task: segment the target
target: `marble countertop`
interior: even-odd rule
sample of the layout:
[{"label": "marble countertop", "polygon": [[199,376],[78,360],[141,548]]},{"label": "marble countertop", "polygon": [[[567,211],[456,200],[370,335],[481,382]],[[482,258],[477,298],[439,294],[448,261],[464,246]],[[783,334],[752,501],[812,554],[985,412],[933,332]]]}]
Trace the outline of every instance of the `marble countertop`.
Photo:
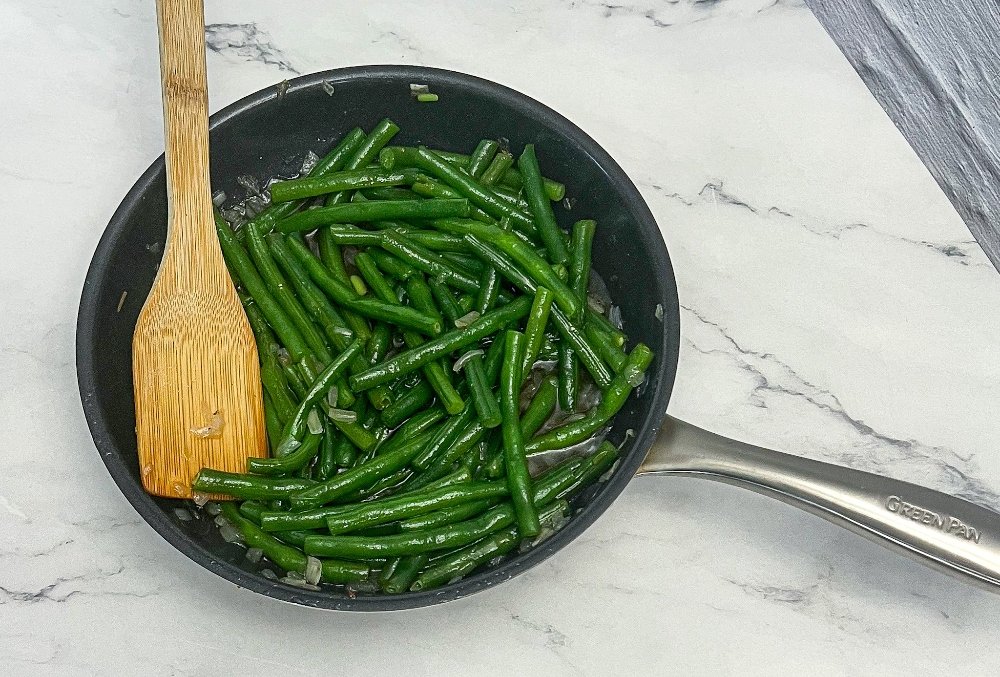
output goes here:
[{"label": "marble countertop", "polygon": [[[188,561],[140,520],[112,482],[93,448],[78,398],[74,365],[74,322],[83,277],[96,242],[123,194],[162,148],[155,19],[149,0],[81,2],[11,0],[0,4],[4,140],[0,147],[0,383],[0,664],[6,674],[328,674],[332,666],[348,666],[353,674],[599,675],[614,674],[984,674],[999,663],[1000,599],[934,573],[807,514],[738,489],[691,479],[638,478],[594,526],[568,548],[513,582],[442,607],[395,614],[349,615],[293,607],[238,589]],[[469,72],[519,89],[562,112],[595,137],[633,177],[655,213],[674,261],[683,308],[681,361],[670,413],[721,434],[926,484],[1000,508],[1000,452],[995,445],[1000,389],[1000,277],[921,164],[808,10],[795,0],[554,0],[502,3],[355,2],[207,1],[211,109],[299,73],[363,63],[427,64]]]}]

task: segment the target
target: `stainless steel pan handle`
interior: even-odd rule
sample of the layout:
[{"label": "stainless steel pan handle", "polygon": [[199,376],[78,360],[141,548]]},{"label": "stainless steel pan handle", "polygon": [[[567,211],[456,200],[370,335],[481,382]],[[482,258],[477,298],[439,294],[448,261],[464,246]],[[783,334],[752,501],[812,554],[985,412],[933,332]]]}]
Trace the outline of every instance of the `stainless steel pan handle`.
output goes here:
[{"label": "stainless steel pan handle", "polygon": [[905,482],[754,446],[717,435],[668,416],[638,474],[674,474],[704,477],[749,489],[803,509],[935,568],[1000,593],[1000,514],[956,497]]}]

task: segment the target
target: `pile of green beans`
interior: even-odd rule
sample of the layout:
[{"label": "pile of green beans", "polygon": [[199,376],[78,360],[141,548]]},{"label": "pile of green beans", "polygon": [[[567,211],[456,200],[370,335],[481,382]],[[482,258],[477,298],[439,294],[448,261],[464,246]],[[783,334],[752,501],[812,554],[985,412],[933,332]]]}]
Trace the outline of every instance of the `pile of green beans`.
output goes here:
[{"label": "pile of green beans", "polygon": [[[561,528],[575,496],[606,474],[619,458],[618,448],[601,438],[641,382],[654,356],[643,343],[627,347],[627,337],[587,303],[595,222],[581,219],[566,232],[556,220],[566,186],[543,176],[539,156],[531,143],[518,156],[495,140],[482,140],[469,155],[425,148],[387,145],[400,129],[387,119],[367,133],[354,128],[305,176],[270,184],[271,206],[238,227],[215,215],[222,251],[258,344],[270,457],[249,459],[245,474],[202,468],[192,483],[199,495],[228,499],[219,516],[291,586],[335,585],[359,592],[422,591],[450,583]],[[561,462],[537,461],[556,449]],[[584,391],[601,393],[595,404]]]}]

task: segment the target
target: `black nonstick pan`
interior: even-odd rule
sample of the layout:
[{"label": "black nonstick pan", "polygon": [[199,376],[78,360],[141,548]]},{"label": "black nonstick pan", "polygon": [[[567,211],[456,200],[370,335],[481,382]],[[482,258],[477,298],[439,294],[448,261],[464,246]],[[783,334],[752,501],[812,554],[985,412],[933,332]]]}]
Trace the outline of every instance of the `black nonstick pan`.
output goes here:
[{"label": "black nonstick pan", "polygon": [[[192,560],[238,585],[283,601],[340,610],[386,610],[418,607],[459,598],[507,580],[553,555],[589,526],[608,507],[638,471],[704,475],[773,495],[942,566],[995,586],[1000,578],[996,546],[1000,539],[997,516],[988,510],[921,488],[732,442],[664,417],[675,376],[679,345],[679,315],[674,273],[657,224],[635,186],[617,163],[590,137],[565,118],[535,100],[501,85],[463,74],[421,67],[365,66],[313,74],[255,93],[211,117],[211,170],[213,189],[240,195],[239,176],[271,177],[296,171],[308,150],[322,154],[346,131],[357,125],[369,128],[386,116],[403,128],[394,143],[427,145],[466,153],[482,138],[506,137],[513,149],[533,142],[540,150],[543,173],[566,184],[572,209],[557,208],[557,217],[565,228],[580,214],[599,221],[592,264],[620,308],[629,340],[644,342],[656,352],[646,383],[617,416],[609,440],[622,445],[623,458],[609,479],[578,499],[571,522],[541,545],[440,589],[391,596],[328,590],[313,592],[264,578],[239,547],[223,541],[209,520],[179,521],[173,511],[180,502],[151,496],[142,490],[136,451],[131,373],[131,340],[140,305],[150,289],[162,252],[167,214],[163,157],[158,158],[135,183],[113,216],[97,248],[84,285],[77,325],[77,364],[82,403],[99,453],[124,495],[154,529]],[[410,95],[409,83],[426,83],[440,98],[435,104],[417,104]]]}]

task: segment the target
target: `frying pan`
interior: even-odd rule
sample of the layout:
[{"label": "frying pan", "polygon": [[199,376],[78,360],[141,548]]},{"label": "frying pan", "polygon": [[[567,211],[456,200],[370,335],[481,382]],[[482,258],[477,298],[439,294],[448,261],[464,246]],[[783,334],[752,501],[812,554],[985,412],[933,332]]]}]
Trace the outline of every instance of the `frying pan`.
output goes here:
[{"label": "frying pan", "polygon": [[[609,440],[622,445],[622,459],[610,477],[578,498],[569,524],[543,543],[441,589],[389,596],[330,589],[312,592],[267,579],[243,555],[243,549],[223,541],[209,520],[179,521],[173,511],[181,502],[147,495],[141,487],[136,450],[131,375],[131,339],[139,309],[152,284],[165,236],[167,209],[162,155],[145,171],[118,207],[97,247],[84,284],[77,326],[77,369],[82,402],[97,449],[115,482],[140,515],[165,539],[197,563],[240,586],[288,602],[324,608],[361,611],[413,608],[460,598],[509,579],[544,560],[569,543],[606,510],[637,472],[697,475],[736,484],[801,507],[929,563],[995,589],[1000,585],[1000,516],[984,508],[921,487],[743,444],[665,416],[679,352],[679,308],[673,269],[656,222],[639,193],[622,169],[597,143],[567,119],[533,99],[501,85],[464,74],[422,67],[366,66],[316,73],[252,95],[211,116],[210,135],[212,188],[239,195],[238,175],[265,177],[294,173],[308,149],[321,154],[355,124],[368,128],[388,116],[403,129],[393,143],[418,144],[466,152],[482,138],[505,137],[515,150],[530,142],[540,147],[543,173],[565,183],[572,206],[557,208],[557,218],[565,228],[580,214],[599,221],[592,263],[619,307],[630,341],[642,341],[655,350],[647,381],[615,419]],[[409,83],[425,83],[441,97],[435,104],[415,104],[409,93]]]}]

